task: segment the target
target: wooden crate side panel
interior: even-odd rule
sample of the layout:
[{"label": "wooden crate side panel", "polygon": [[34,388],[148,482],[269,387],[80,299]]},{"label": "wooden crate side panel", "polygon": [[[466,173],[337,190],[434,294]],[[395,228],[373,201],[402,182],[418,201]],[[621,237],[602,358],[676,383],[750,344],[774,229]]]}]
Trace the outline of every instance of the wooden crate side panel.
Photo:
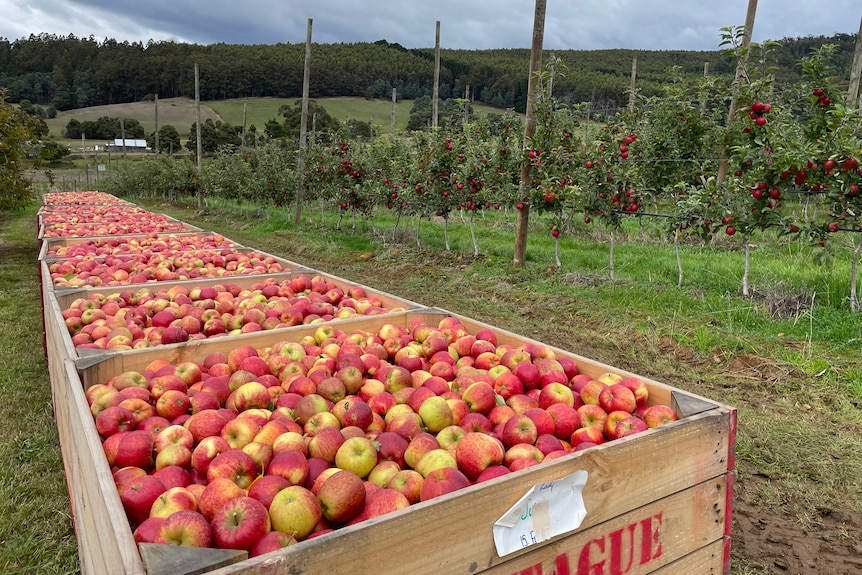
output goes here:
[{"label": "wooden crate side panel", "polygon": [[720,575],[729,569],[729,562],[725,562],[722,550],[726,541],[726,537],[701,548],[649,574],[652,575]]},{"label": "wooden crate side panel", "polygon": [[647,575],[686,556],[699,549],[721,540],[724,533],[725,495],[725,475],[636,509],[589,529],[581,529],[572,535],[554,540],[534,550],[528,549],[516,558],[482,572],[486,575],[567,575],[624,573],[628,575]]},{"label": "wooden crate side panel", "polygon": [[43,281],[42,291],[43,321],[46,337],[46,353],[50,367],[56,356],[62,359],[67,358],[76,358],[77,354],[68,331],[66,324],[54,293],[50,286],[50,278],[47,274],[47,269],[43,264],[41,268]]},{"label": "wooden crate side panel", "polygon": [[[666,426],[587,450],[445,496],[287,548],[265,558],[254,558],[214,573],[220,575],[308,575],[322,573],[329,575],[361,575],[365,573],[477,573],[504,563],[496,554],[491,527],[504,513],[535,485],[565,477],[578,470],[586,470],[589,475],[583,495],[588,514],[580,528],[586,530],[655,501],[726,474],[728,410],[717,409]],[[421,534],[428,539],[422,546],[423,553],[404,554],[405,545],[415,545],[415,534]],[[667,465],[667,453],[674,453],[675,465]],[[720,496],[715,504],[721,507],[724,501]],[[715,495],[708,498],[710,509]],[[368,557],[357,556],[367,550]],[[723,523],[717,536],[722,535]]]},{"label": "wooden crate side panel", "polygon": [[129,575],[146,575],[136,547],[130,525],[125,515],[85,397],[73,363],[67,359],[65,363],[65,376],[52,378],[54,406],[72,513],[79,549],[81,572],[85,575],[103,575],[107,573]]}]

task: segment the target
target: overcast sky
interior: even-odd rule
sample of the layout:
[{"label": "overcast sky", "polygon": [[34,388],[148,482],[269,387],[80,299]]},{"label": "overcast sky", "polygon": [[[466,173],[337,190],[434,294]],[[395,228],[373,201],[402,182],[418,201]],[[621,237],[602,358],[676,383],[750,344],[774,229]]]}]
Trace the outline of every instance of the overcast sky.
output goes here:
[{"label": "overcast sky", "polygon": [[[454,49],[527,48],[531,45],[534,3],[528,0],[0,0],[0,36],[13,41],[33,34],[46,33],[131,41],[166,40],[203,44],[219,43],[244,44],[305,43],[308,18],[312,18],[314,43],[371,42],[383,39],[411,48],[435,46],[435,21],[441,21],[441,47]],[[749,0],[548,0],[544,42],[545,49],[588,49],[621,48],[660,50],[718,50],[721,27],[744,25]],[[861,0],[761,0],[758,4],[753,36],[755,41],[858,32],[862,10]]]}]

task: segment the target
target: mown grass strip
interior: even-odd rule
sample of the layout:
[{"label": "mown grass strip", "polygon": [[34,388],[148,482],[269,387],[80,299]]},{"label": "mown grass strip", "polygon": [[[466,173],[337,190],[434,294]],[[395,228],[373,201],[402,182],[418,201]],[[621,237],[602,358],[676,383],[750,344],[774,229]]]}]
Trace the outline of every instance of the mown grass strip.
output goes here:
[{"label": "mown grass strip", "polygon": [[77,544],[73,530],[56,425],[53,416],[50,381],[43,349],[40,296],[36,262],[38,253],[35,222],[35,206],[22,213],[0,220],[0,392],[0,434],[4,439],[0,446],[0,574],[70,574],[78,572]]}]

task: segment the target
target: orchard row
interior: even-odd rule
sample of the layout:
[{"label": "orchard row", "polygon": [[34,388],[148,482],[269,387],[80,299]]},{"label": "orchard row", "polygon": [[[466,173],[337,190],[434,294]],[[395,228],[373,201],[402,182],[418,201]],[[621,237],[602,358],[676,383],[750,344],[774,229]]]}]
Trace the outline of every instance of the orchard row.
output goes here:
[{"label": "orchard row", "polygon": [[[188,162],[161,159],[124,173],[108,186],[119,195],[157,195],[179,198],[227,199],[264,205],[288,206],[302,189],[301,202],[371,217],[376,209],[392,210],[400,215],[449,218],[458,211],[469,215],[481,210],[526,209],[543,214],[554,238],[567,231],[572,217],[618,226],[626,214],[659,214],[671,233],[750,235],[767,229],[800,234],[816,245],[825,244],[829,235],[840,230],[859,230],[862,137],[859,111],[846,107],[830,61],[833,50],[826,45],[801,61],[805,78],[798,86],[776,87],[768,71],[768,50],[734,53],[745,66],[747,82],[738,87],[721,86],[707,78],[697,84],[679,77],[660,97],[646,99],[602,125],[590,120],[586,105],[568,105],[547,96],[545,88],[560,69],[540,74],[534,137],[524,144],[522,118],[481,116],[471,124],[412,134],[410,138],[350,141],[337,135],[319,135],[306,153],[302,172],[297,171],[297,153],[278,144],[221,154],[210,162],[201,178]],[[821,210],[801,210],[799,198],[823,205]],[[734,93],[732,120],[728,123],[727,93]]]}]

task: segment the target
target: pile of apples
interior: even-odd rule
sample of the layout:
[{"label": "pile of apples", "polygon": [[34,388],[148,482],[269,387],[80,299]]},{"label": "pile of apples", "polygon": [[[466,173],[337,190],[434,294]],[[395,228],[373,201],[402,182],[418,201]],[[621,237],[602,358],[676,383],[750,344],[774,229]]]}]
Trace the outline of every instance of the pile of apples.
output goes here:
[{"label": "pile of apples", "polygon": [[74,191],[72,192],[51,192],[44,194],[44,202],[46,209],[57,206],[82,205],[95,205],[108,206],[131,205],[130,203],[115,196],[97,191]]},{"label": "pile of apples", "polygon": [[190,231],[190,226],[161,214],[156,214],[130,204],[122,203],[112,203],[108,205],[77,205],[71,210],[59,206],[42,210],[40,214],[44,237],[65,237],[110,236],[134,234],[163,233]]},{"label": "pile of apples", "polygon": [[54,246],[47,250],[46,256],[50,258],[77,258],[96,257],[134,253],[146,254],[163,252],[172,250],[177,251],[200,249],[233,248],[238,246],[220,234],[194,232],[181,235],[173,234],[160,234],[152,233],[137,237],[116,237],[112,236],[93,238],[61,246]]},{"label": "pile of apples", "polygon": [[375,331],[343,331],[324,323],[297,341],[284,340],[267,347],[239,346],[226,353],[212,352],[201,363],[154,360],[141,372],[128,371],[87,389],[86,396],[122,503],[138,542],[246,550],[255,556],[476,484],[676,420],[675,411],[664,405],[650,405],[645,382],[609,373],[593,378],[581,373],[576,362],[539,343],[498,344],[494,329],[470,333],[456,316],[428,323],[419,317],[405,327],[388,322]]},{"label": "pile of apples", "polygon": [[343,288],[319,275],[299,274],[289,279],[279,280],[271,277],[245,288],[231,282],[209,286],[175,286],[159,289],[144,287],[105,294],[96,293],[75,300],[61,312],[75,348],[105,349],[117,351],[289,327],[304,324],[400,311],[405,308],[386,308],[379,296],[367,294],[363,286],[351,285]]},{"label": "pile of apples", "polygon": [[105,286],[115,286],[164,281],[174,281],[201,278],[274,273],[285,271],[285,267],[274,257],[254,251],[224,247],[205,249],[167,249],[155,252],[144,250],[127,254],[65,259],[52,262],[48,266],[52,284],[57,288],[75,288]]}]

